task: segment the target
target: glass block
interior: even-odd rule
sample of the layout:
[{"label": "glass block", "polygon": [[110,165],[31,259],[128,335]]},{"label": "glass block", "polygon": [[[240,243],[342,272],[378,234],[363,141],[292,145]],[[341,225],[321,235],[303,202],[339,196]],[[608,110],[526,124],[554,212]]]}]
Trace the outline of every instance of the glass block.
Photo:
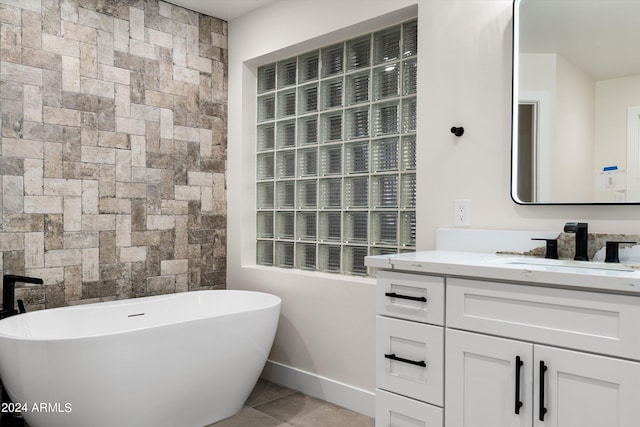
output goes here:
[{"label": "glass block", "polygon": [[274,212],[257,212],[257,227],[256,232],[258,238],[274,238]]},{"label": "glass block", "polygon": [[298,74],[299,82],[302,83],[318,79],[319,71],[319,51],[315,51],[310,53],[303,55],[299,57],[298,68]]},{"label": "glass block", "polygon": [[296,238],[299,240],[310,240],[315,241],[317,237],[317,231],[316,212],[297,212],[296,229]]},{"label": "glass block", "polygon": [[343,65],[344,47],[342,43],[322,49],[322,77],[325,77],[337,74],[342,73],[343,69]]},{"label": "glass block", "polygon": [[328,142],[340,141],[343,139],[342,135],[342,111],[336,111],[338,112],[325,113],[320,116],[320,134],[321,142],[325,143]]},{"label": "glass block", "polygon": [[342,200],[341,196],[342,192],[342,180],[339,178],[333,178],[329,179],[321,179],[319,182],[319,208],[324,209],[340,209],[342,205]]},{"label": "glass block", "polygon": [[277,84],[278,88],[282,88],[287,86],[296,85],[297,65],[297,58],[292,58],[287,60],[282,61],[277,64]]},{"label": "glass block", "polygon": [[257,79],[258,83],[258,93],[270,91],[275,89],[276,85],[276,64],[270,64],[258,68],[258,75]]},{"label": "glass block", "polygon": [[289,239],[289,240],[294,238],[294,227],[295,223],[294,218],[294,212],[276,212],[275,221],[275,237],[278,239]]},{"label": "glass block", "polygon": [[415,59],[403,61],[402,69],[403,67],[402,76],[402,95],[411,95],[417,93],[417,60]]},{"label": "glass block", "polygon": [[272,182],[257,183],[257,209],[273,209],[274,205],[274,183]]},{"label": "glass block", "polygon": [[275,97],[273,94],[269,94],[258,97],[257,104],[257,113],[258,121],[261,122],[269,120],[273,120],[275,117]]},{"label": "glass block", "polygon": [[320,241],[332,241],[337,242],[341,241],[342,221],[342,216],[341,212],[320,212],[319,215],[318,227],[319,231],[318,236]]},{"label": "glass block", "polygon": [[287,178],[291,178],[295,177],[296,164],[295,159],[296,161],[295,151],[291,150],[277,152],[276,159],[276,176],[278,179]]},{"label": "glass block", "polygon": [[317,83],[313,83],[298,88],[298,103],[299,114],[304,114],[317,111],[318,109],[318,87]]},{"label": "glass block", "polygon": [[355,246],[346,246],[344,249],[344,271],[356,275],[367,275],[367,268],[364,263],[364,260],[367,255],[368,250],[367,247]]},{"label": "glass block", "polygon": [[321,95],[320,106],[322,110],[340,107],[342,106],[343,82],[342,76],[341,78],[333,79],[321,82]]},{"label": "glass block", "polygon": [[373,136],[377,136],[391,134],[395,134],[399,132],[399,106],[397,101],[379,104],[375,104],[373,108],[372,120],[373,120],[372,130]]},{"label": "glass block", "polygon": [[369,134],[369,106],[365,107],[362,107],[350,109],[345,111],[345,135],[347,139],[368,138]]},{"label": "glass block", "polygon": [[277,114],[278,118],[282,118],[296,115],[296,94],[295,89],[290,89],[292,90],[280,91],[277,94]]},{"label": "glass block", "polygon": [[295,201],[295,181],[281,181],[276,183],[276,207],[279,209],[293,209]]},{"label": "glass block", "polygon": [[257,155],[257,180],[273,179],[275,175],[274,158],[274,153],[263,153]]},{"label": "glass block", "polygon": [[416,138],[415,134],[410,136],[403,136],[401,140],[402,150],[401,158],[402,160],[402,170],[416,170]]},{"label": "glass block", "polygon": [[370,71],[366,71],[352,74],[345,77],[346,81],[345,101],[347,106],[369,101],[369,93]]},{"label": "glass block", "polygon": [[368,212],[346,212],[344,216],[344,243],[368,243]]},{"label": "glass block", "polygon": [[369,198],[368,192],[369,186],[369,177],[353,177],[351,178],[345,178],[344,183],[344,208],[368,208],[369,204],[368,202]]},{"label": "glass block", "polygon": [[374,247],[372,248],[371,249],[371,254],[372,256],[381,255],[387,255],[396,254],[398,253],[397,249],[393,248],[378,247]]},{"label": "glass block", "polygon": [[302,209],[313,209],[317,207],[317,180],[301,180],[297,182],[297,208]]},{"label": "glass block", "polygon": [[314,144],[318,144],[318,117],[315,115],[307,117],[299,118],[297,123],[298,137],[298,145],[300,146]]},{"label": "glass block", "polygon": [[402,133],[411,133],[416,132],[417,120],[417,107],[416,98],[412,98],[406,99],[406,98],[402,100]]},{"label": "glass block", "polygon": [[342,149],[341,145],[332,145],[330,146],[324,146],[320,147],[320,175],[325,176],[335,174],[342,174]]},{"label": "glass block", "polygon": [[372,207],[378,208],[387,207],[398,207],[398,179],[397,175],[380,175],[372,177]]},{"label": "glass block", "polygon": [[374,33],[373,39],[374,47],[374,64],[377,64],[398,59],[400,55],[401,26],[395,27]]},{"label": "glass block", "polygon": [[368,141],[362,141],[353,143],[345,144],[345,174],[366,173],[369,171],[369,145]]},{"label": "glass block", "polygon": [[293,268],[294,264],[294,243],[290,242],[275,242],[275,266],[282,268]]},{"label": "glass block", "polygon": [[258,241],[256,248],[256,261],[258,265],[269,266],[273,266],[273,241]]},{"label": "glass block", "polygon": [[415,247],[416,243],[416,213],[413,211],[409,211],[407,212],[401,212],[400,217],[399,237],[400,239],[399,244],[403,247]]},{"label": "glass block", "polygon": [[403,24],[403,56],[406,57],[410,56],[417,55],[418,36],[417,29],[417,21],[414,21]]},{"label": "glass block", "polygon": [[318,269],[324,272],[339,273],[341,270],[341,247],[338,245],[318,245]]},{"label": "glass block", "polygon": [[400,207],[405,208],[416,208],[416,175],[412,173],[410,174],[402,174],[401,176]]},{"label": "glass block", "polygon": [[386,138],[372,141],[372,172],[390,171],[398,170],[398,138]]},{"label": "glass block", "polygon": [[302,149],[298,150],[297,155],[297,162],[298,166],[297,171],[297,176],[300,177],[316,176],[318,172],[318,153],[317,148],[311,148],[309,149]]},{"label": "glass block", "polygon": [[259,125],[257,129],[257,151],[273,150],[275,143],[275,125],[272,123],[267,124]]},{"label": "glass block", "polygon": [[356,39],[347,41],[346,46],[347,51],[346,55],[347,59],[347,71],[350,71],[369,66],[371,61],[371,35],[367,35]]},{"label": "glass block", "polygon": [[391,97],[397,97],[399,94],[400,81],[399,76],[399,64],[390,64],[385,66],[376,68],[373,69],[373,99],[378,100]]},{"label": "glass block", "polygon": [[296,267],[300,269],[307,270],[316,270],[316,244],[298,244],[296,248]]},{"label": "glass block", "polygon": [[276,145],[278,149],[291,147],[295,146],[295,139],[296,125],[295,120],[287,120],[289,121],[278,122],[276,128]]},{"label": "glass block", "polygon": [[372,224],[371,231],[371,242],[374,244],[378,244],[397,245],[398,216],[397,212],[372,212],[371,217]]}]

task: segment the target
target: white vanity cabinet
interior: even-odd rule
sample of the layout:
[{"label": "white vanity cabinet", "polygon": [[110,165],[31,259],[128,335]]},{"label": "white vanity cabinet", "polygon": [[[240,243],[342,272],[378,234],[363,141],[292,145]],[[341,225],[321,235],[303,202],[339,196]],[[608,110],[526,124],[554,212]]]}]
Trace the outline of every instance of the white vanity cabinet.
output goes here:
[{"label": "white vanity cabinet", "polygon": [[447,427],[528,427],[599,427],[606,426],[631,427],[640,425],[640,415],[637,410],[637,400],[640,395],[640,368],[638,346],[640,342],[640,298],[629,296],[452,278],[447,280],[446,380],[445,417]]},{"label": "white vanity cabinet", "polygon": [[606,280],[601,288],[545,284],[536,276],[532,282],[494,279],[487,273],[484,277],[470,276],[448,266],[429,269],[412,262],[410,268],[418,271],[385,270],[378,272],[376,411],[376,427],[639,427],[640,420],[640,294],[606,293]]}]

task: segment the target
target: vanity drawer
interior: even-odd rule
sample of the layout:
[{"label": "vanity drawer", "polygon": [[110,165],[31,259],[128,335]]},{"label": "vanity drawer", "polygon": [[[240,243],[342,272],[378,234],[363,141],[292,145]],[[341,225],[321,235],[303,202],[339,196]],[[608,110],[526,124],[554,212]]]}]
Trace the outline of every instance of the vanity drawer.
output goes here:
[{"label": "vanity drawer", "polygon": [[440,406],[443,404],[443,383],[444,367],[443,358],[444,348],[442,327],[378,316],[376,320],[376,387]]},{"label": "vanity drawer", "polygon": [[443,427],[443,409],[429,404],[377,389],[376,392],[376,402],[375,423],[376,427],[413,427],[417,426],[432,427]]},{"label": "vanity drawer", "polygon": [[378,314],[406,319],[421,322],[443,325],[444,319],[444,278],[435,276],[408,274],[385,271],[380,271],[377,277],[377,310]]},{"label": "vanity drawer", "polygon": [[589,351],[640,360],[640,335],[637,330],[640,323],[640,297],[610,294],[555,288],[452,278],[447,280],[447,327],[479,332],[564,347]]}]

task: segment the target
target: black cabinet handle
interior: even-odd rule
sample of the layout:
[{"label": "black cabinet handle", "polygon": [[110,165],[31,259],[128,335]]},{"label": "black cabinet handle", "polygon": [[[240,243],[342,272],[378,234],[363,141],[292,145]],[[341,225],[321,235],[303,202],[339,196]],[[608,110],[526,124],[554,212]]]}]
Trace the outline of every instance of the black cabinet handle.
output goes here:
[{"label": "black cabinet handle", "polygon": [[418,366],[422,367],[426,367],[426,363],[423,361],[416,361],[399,357],[394,354],[385,354],[384,356],[385,358],[401,362]]},{"label": "black cabinet handle", "polygon": [[404,299],[408,300],[424,302],[428,302],[426,297],[417,297],[399,294],[398,294],[394,292],[388,292],[384,294],[386,295],[385,296],[392,298]]},{"label": "black cabinet handle", "polygon": [[540,374],[539,387],[539,420],[544,422],[544,417],[547,412],[547,410],[544,405],[545,399],[545,374],[548,368],[545,365],[544,361],[540,360],[540,369],[539,376]]},{"label": "black cabinet handle", "polygon": [[520,375],[521,369],[524,363],[521,359],[520,356],[516,356],[515,367],[515,414],[520,414],[520,409],[523,405],[523,403],[520,399],[520,391],[521,387],[520,384],[521,379]]}]

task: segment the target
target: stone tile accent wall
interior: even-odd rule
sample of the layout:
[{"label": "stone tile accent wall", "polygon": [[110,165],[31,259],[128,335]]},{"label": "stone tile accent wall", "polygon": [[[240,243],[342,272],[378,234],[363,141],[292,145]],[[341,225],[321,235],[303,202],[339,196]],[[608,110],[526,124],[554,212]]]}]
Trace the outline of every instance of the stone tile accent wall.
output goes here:
[{"label": "stone tile accent wall", "polygon": [[15,292],[32,309],[200,289],[225,287],[226,231],[225,173],[226,161],[227,67],[227,22],[156,0],[0,0],[0,177],[2,221],[0,227],[0,272],[42,277],[46,286],[23,286]]}]

